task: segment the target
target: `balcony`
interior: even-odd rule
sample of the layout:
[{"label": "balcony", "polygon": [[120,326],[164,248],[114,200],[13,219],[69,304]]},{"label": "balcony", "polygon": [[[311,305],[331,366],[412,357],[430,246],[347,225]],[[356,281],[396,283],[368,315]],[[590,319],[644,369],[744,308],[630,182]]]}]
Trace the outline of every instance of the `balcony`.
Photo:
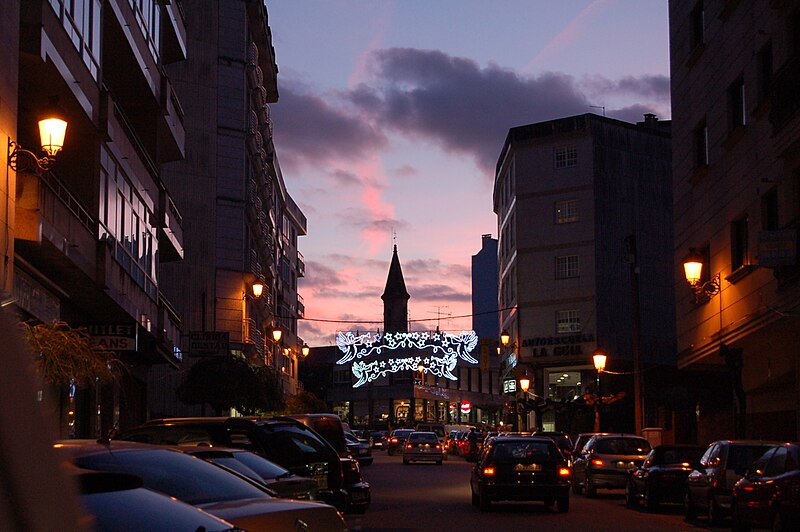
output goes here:
[{"label": "balcony", "polygon": [[178,0],[164,0],[161,21],[161,49],[160,51],[162,63],[167,64],[185,60],[187,56],[187,41],[185,23],[185,19],[182,6]]},{"label": "balcony", "polygon": [[304,258],[303,254],[299,251],[297,253],[297,277],[304,277],[305,275],[305,265]]},{"label": "balcony", "polygon": [[184,113],[173,87],[168,77],[162,71],[161,82],[161,90],[160,99],[162,120],[158,122],[158,134],[161,162],[183,159],[185,155],[185,138]]},{"label": "balcony", "polygon": [[159,220],[158,229],[158,234],[160,257],[160,262],[168,262],[182,260],[184,256],[184,252],[182,222],[182,217],[167,190],[162,189],[159,196],[159,207],[158,216]]},{"label": "balcony", "polygon": [[299,294],[297,294],[297,305],[296,309],[297,317],[300,318],[304,318],[305,316],[305,312],[304,301],[303,297]]}]

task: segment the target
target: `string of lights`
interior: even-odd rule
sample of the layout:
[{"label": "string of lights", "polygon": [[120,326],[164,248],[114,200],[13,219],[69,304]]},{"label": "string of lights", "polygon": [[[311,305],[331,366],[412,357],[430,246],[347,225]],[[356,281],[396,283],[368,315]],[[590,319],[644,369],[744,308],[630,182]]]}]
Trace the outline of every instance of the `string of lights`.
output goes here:
[{"label": "string of lights", "polygon": [[[383,324],[385,320],[342,320],[318,318],[299,317],[287,316],[279,316],[278,319],[294,319],[312,322],[329,323],[371,324]],[[496,313],[514,309],[515,306],[499,309],[496,311],[491,311],[453,316],[449,316],[445,319],[458,319],[491,314],[496,314]],[[438,317],[434,318],[414,319],[408,319],[408,323],[416,323],[436,321],[440,321],[445,318]]]}]

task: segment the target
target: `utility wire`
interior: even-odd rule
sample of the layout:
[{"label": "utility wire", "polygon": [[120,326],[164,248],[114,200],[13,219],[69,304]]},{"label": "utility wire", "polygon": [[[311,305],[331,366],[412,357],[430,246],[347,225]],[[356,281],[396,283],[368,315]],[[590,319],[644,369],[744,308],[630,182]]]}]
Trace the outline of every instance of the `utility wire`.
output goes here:
[{"label": "utility wire", "polygon": [[[277,319],[295,319],[313,322],[334,323],[371,324],[380,324],[384,323],[384,320],[340,320],[316,318],[280,316],[278,316]],[[492,314],[509,310],[516,308],[515,306],[499,309],[496,311],[489,311],[477,313],[453,316],[448,316],[448,319],[455,319]],[[414,323],[434,321],[440,320],[442,318],[438,317],[437,318],[415,319],[407,321],[410,323]]]}]

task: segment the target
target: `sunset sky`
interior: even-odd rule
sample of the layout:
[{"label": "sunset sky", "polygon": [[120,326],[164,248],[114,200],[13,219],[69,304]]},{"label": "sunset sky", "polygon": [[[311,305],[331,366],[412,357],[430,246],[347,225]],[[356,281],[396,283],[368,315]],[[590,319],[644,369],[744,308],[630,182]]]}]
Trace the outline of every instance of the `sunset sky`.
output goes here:
[{"label": "sunset sky", "polygon": [[306,275],[299,284],[307,318],[299,323],[299,335],[311,346],[334,344],[336,330],[376,330],[383,315],[382,294],[395,242],[410,298],[409,315],[413,329],[435,329],[454,331],[471,328],[471,306],[471,256],[481,250],[481,234],[497,235],[497,221],[492,209],[493,170],[510,127],[591,112],[630,122],[641,121],[644,112],[653,112],[661,119],[670,119],[667,0],[266,0],[278,67],[279,101],[271,106],[277,154],[287,189],[308,218],[308,233],[298,243],[306,261]]}]

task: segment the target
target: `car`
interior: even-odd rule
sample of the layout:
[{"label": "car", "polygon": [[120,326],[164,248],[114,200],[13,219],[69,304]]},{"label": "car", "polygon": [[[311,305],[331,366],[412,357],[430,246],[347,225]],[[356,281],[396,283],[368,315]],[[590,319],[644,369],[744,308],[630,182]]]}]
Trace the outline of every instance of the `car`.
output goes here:
[{"label": "car", "polygon": [[692,465],[698,462],[706,448],[698,445],[658,445],[652,449],[640,466],[629,471],[626,487],[626,505],[631,506],[637,506],[642,500],[648,510],[653,511],[657,509],[660,503],[683,503],[686,479],[692,470]]},{"label": "car", "polygon": [[437,434],[433,432],[413,432],[408,437],[406,441],[403,459],[403,464],[408,466],[411,462],[422,461],[431,461],[438,465],[442,465],[444,459],[443,446],[439,440]]},{"label": "car", "polygon": [[351,456],[355,458],[358,462],[359,466],[365,466],[373,464],[373,458],[371,448],[369,443],[363,440],[361,440],[351,433],[346,433],[345,438],[346,444]]},{"label": "car", "polygon": [[746,473],[733,487],[731,509],[734,531],[744,531],[753,528],[765,528],[773,530],[797,530],[800,525],[800,453],[800,443],[785,443],[769,450],[752,464]]},{"label": "car", "polygon": [[572,461],[572,451],[574,444],[571,438],[567,432],[555,431],[535,431],[532,435],[539,436],[548,437],[552,439],[570,464]]},{"label": "car", "polygon": [[243,475],[262,483],[278,497],[302,500],[317,500],[318,483],[313,479],[296,475],[284,468],[254,453],[242,449],[215,447],[184,447],[184,452],[222,466],[227,467]]},{"label": "car", "polygon": [[201,509],[240,528],[255,530],[292,530],[300,520],[311,530],[347,530],[341,514],[332,506],[318,502],[288,500],[272,497],[263,486],[231,471],[173,448],[125,441],[63,440],[52,445],[58,457],[80,469],[134,475],[141,478],[143,486]]},{"label": "car", "polygon": [[752,440],[720,440],[710,443],[699,461],[687,477],[684,501],[684,513],[687,520],[694,520],[701,511],[707,516],[710,525],[719,525],[730,512],[733,488],[737,481],[742,477],[753,462],[773,447],[780,445],[780,442],[771,442]]},{"label": "car", "polygon": [[447,459],[447,448],[445,444],[447,439],[447,434],[444,423],[437,423],[421,422],[415,427],[417,432],[434,432],[436,435],[442,447],[444,459]]},{"label": "car", "polygon": [[405,443],[406,440],[411,433],[416,432],[412,429],[395,429],[390,435],[388,440],[387,455],[393,455],[403,452]]},{"label": "car", "polygon": [[479,506],[482,511],[489,510],[492,502],[504,500],[521,501],[542,501],[549,506],[555,504],[558,512],[567,512],[569,508],[569,500],[571,471],[562,455],[552,440],[548,438],[526,437],[500,437],[490,440],[489,445],[483,449],[471,472],[470,483],[473,505]]},{"label": "car", "polygon": [[447,435],[445,439],[445,449],[448,454],[457,454],[457,438],[461,431],[456,429],[450,431]]},{"label": "car", "polygon": [[572,451],[573,458],[579,454],[582,450],[585,445],[593,436],[607,434],[607,433],[598,433],[581,433],[575,438],[575,442]]},{"label": "car", "polygon": [[388,446],[389,431],[370,431],[371,443],[371,447],[375,450],[385,450]]},{"label": "car", "polygon": [[157,530],[200,530],[237,532],[239,528],[198,508],[158,492],[145,488],[142,479],[138,476],[125,473],[101,472],[82,469],[67,465],[65,469],[68,475],[75,479],[80,491],[81,501],[92,523],[91,530],[99,532],[147,532]]},{"label": "car", "polygon": [[[371,487],[364,479],[360,471],[360,461],[351,455],[351,451],[346,442],[345,433],[349,431],[349,426],[342,422],[340,417],[336,414],[330,413],[307,413],[305,414],[293,414],[285,418],[277,417],[271,419],[291,419],[302,423],[322,436],[336,451],[339,455],[347,494],[347,502],[346,511],[354,513],[365,513],[371,502]],[[371,464],[371,452],[369,459]]]},{"label": "car", "polygon": [[649,441],[641,436],[620,433],[616,434],[595,435],[590,438],[580,453],[574,459],[572,466],[573,475],[572,484],[573,493],[585,492],[586,497],[595,497],[598,489],[626,489],[628,470],[640,466],[651,449]]},{"label": "car", "polygon": [[[347,510],[349,498],[342,463],[336,450],[314,430],[293,419],[255,419],[216,417],[198,417],[194,418],[175,418],[153,419],[138,427],[120,433],[115,439],[162,445],[235,447],[250,450],[283,467],[296,475],[312,478],[318,483],[318,495],[319,499],[334,506],[343,511]],[[361,487],[357,484],[352,487],[357,493]]]}]

